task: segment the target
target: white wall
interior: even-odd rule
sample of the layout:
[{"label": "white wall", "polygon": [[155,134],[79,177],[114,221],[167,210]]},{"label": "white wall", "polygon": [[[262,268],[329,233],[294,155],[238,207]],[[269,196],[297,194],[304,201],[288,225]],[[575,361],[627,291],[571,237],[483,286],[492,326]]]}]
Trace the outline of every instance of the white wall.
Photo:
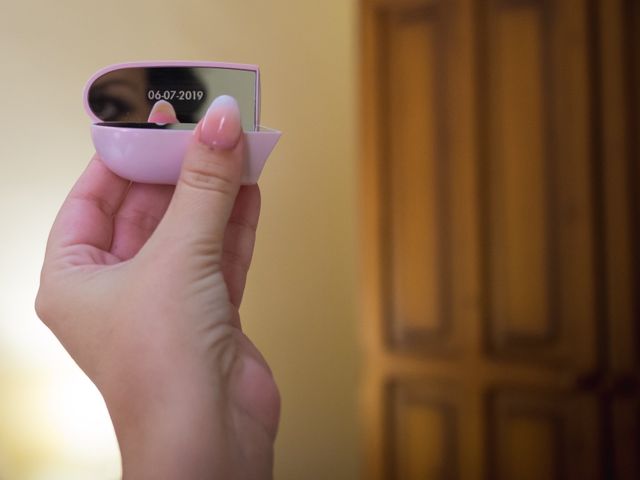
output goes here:
[{"label": "white wall", "polygon": [[283,414],[276,455],[276,479],[354,479],[358,469],[356,398],[358,349],[355,324],[355,70],[355,1],[339,0],[316,2],[288,0],[78,1],[58,2],[23,0],[0,3],[0,302],[0,479],[115,478],[119,471],[116,446],[107,415],[98,395],[35,316],[32,307],[47,232],[61,201],[92,153],[88,125],[81,103],[81,90],[89,74],[106,64],[135,59],[205,59],[260,64],[263,78],[262,122],[285,132],[262,177],[263,211],[255,258],[243,309],[244,326],[271,363],[283,394]]}]

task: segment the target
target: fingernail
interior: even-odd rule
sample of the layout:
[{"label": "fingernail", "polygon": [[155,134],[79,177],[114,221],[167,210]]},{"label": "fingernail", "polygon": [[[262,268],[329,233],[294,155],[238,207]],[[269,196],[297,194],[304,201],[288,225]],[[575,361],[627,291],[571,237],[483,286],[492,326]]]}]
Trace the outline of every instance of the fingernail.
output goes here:
[{"label": "fingernail", "polygon": [[148,122],[153,123],[160,124],[177,123],[177,116],[173,107],[172,104],[164,100],[160,100],[154,104],[152,109],[148,117]]},{"label": "fingernail", "polygon": [[227,95],[223,95],[216,98],[210,106],[204,118],[199,125],[199,139],[201,143],[208,145],[214,148],[226,150],[231,149],[237,144],[242,131],[240,112],[237,101],[232,97]]}]

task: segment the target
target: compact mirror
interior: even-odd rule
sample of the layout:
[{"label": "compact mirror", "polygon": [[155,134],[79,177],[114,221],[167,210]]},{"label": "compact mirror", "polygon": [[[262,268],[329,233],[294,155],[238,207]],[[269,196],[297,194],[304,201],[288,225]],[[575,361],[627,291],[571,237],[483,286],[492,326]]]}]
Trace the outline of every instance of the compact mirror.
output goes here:
[{"label": "compact mirror", "polygon": [[86,96],[90,112],[99,122],[123,122],[140,124],[148,121],[149,114],[154,104],[160,100],[165,100],[173,106],[179,122],[185,124],[195,124],[204,116],[208,107],[215,98],[224,94],[233,96],[239,104],[244,131],[255,131],[259,122],[259,86],[258,71],[250,67],[242,68],[237,66],[233,68],[198,66],[131,66],[108,71],[94,78],[88,87]]},{"label": "compact mirror", "polygon": [[[197,123],[205,114],[212,101],[220,95],[231,95],[239,104],[243,129],[245,165],[242,180],[245,185],[257,183],[267,159],[281,137],[281,132],[259,125],[260,99],[260,69],[254,65],[213,62],[173,61],[147,61],[113,65],[103,68],[92,76],[85,86],[83,99],[85,108],[92,120],[91,135],[98,156],[109,169],[118,175],[134,182],[157,184],[175,184],[179,177],[182,163],[188,148],[193,140],[193,132]],[[164,124],[148,122],[152,107],[160,100],[169,101],[175,111],[179,123]]]}]

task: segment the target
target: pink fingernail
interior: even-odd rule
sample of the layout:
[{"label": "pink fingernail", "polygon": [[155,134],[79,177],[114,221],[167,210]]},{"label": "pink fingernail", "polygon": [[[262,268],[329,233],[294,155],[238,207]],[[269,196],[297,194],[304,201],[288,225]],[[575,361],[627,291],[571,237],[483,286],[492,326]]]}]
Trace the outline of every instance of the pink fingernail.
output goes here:
[{"label": "pink fingernail", "polygon": [[175,111],[172,105],[168,102],[164,100],[160,100],[154,104],[147,120],[152,123],[161,124],[176,123],[177,119]]},{"label": "pink fingernail", "polygon": [[223,95],[218,97],[213,101],[199,127],[198,132],[198,137],[200,142],[215,148],[226,150],[234,148],[238,141],[242,131],[241,118],[238,103],[233,97],[227,95]]}]

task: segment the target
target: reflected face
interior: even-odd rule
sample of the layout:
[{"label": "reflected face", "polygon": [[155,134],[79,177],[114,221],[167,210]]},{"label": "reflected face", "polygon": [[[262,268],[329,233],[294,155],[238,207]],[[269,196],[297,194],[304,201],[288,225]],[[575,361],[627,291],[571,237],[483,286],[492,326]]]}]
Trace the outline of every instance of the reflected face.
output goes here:
[{"label": "reflected face", "polygon": [[158,100],[165,100],[173,106],[180,123],[197,123],[204,115],[209,105],[217,96],[225,94],[235,97],[240,107],[244,131],[255,131],[257,123],[257,76],[255,71],[213,67],[131,67],[109,72],[96,79],[89,89],[89,105],[93,113],[104,122],[146,122],[152,107]]},{"label": "reflected face", "polygon": [[145,122],[149,115],[152,105],[146,100],[145,91],[148,83],[145,69],[125,69],[111,72],[97,79],[92,86],[89,95],[89,102],[92,110],[102,121],[120,121]]}]

